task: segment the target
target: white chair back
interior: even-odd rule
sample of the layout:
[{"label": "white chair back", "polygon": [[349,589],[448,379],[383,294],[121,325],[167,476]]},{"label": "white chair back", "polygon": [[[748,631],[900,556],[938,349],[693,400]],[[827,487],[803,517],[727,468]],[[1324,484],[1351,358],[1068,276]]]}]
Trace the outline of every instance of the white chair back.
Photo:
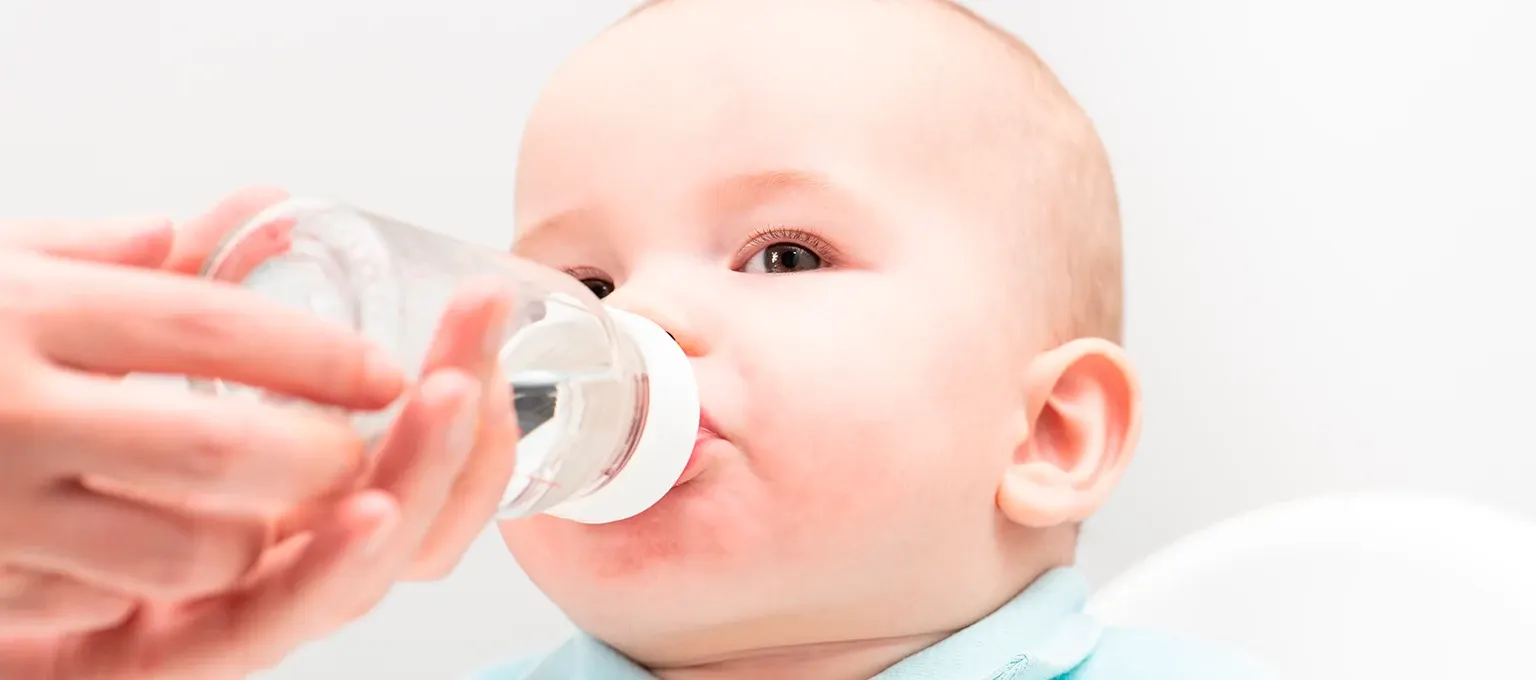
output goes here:
[{"label": "white chair back", "polygon": [[1536,677],[1536,600],[1536,523],[1463,501],[1415,494],[1367,493],[1290,502],[1248,513],[1183,539],[1134,567],[1099,592],[1089,608],[1109,623],[1184,633],[1239,649],[1295,680],[1428,680]]}]

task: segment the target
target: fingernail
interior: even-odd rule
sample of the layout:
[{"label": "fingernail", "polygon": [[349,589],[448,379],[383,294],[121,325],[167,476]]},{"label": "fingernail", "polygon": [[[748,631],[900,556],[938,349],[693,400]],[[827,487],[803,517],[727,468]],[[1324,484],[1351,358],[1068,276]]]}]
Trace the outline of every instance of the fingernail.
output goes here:
[{"label": "fingernail", "polygon": [[480,420],[479,400],[477,396],[468,399],[461,407],[447,433],[445,444],[445,450],[446,454],[457,460],[467,457],[475,442]]}]

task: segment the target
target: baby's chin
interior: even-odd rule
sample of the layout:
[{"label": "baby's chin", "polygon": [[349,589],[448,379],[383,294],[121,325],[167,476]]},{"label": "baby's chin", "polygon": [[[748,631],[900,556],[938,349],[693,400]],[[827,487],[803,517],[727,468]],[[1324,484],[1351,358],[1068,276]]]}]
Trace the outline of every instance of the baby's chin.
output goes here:
[{"label": "baby's chin", "polygon": [[651,509],[624,521],[600,525],[587,525],[546,516],[503,522],[499,528],[506,544],[529,579],[579,627],[606,640],[636,628],[658,631],[690,628],[723,612],[702,611],[731,604],[727,600],[752,571],[772,564],[772,556],[764,552],[772,544],[765,532],[742,522],[747,509],[721,481],[700,479],[677,488]]},{"label": "baby's chin", "polygon": [[755,532],[741,523],[755,514],[745,504],[754,494],[731,493],[729,476],[708,471],[673,489],[653,507],[629,519],[607,524],[589,525],[546,516],[503,522],[498,528],[514,557],[535,582],[572,579],[595,585],[606,584],[615,585],[642,578],[647,581],[704,570],[713,570],[756,550],[746,543]]}]

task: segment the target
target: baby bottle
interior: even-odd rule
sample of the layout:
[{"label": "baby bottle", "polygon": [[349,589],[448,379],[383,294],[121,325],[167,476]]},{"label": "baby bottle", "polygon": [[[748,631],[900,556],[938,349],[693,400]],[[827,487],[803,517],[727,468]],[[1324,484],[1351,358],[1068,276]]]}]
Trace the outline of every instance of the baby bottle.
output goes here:
[{"label": "baby bottle", "polygon": [[[616,522],[653,506],[676,482],[691,455],[700,418],[697,390],[689,360],[667,332],[643,317],[605,306],[578,279],[537,264],[339,204],[292,199],[269,208],[226,237],[205,263],[202,276],[239,285],[282,303],[344,324],[392,352],[413,375],[419,372],[437,326],[456,290],[467,279],[491,278],[504,283],[515,299],[498,358],[523,436],[515,450],[515,471],[497,514],[506,519],[544,513],[584,523]],[[231,382],[194,380],[194,389],[217,394],[280,401],[290,398]],[[349,414],[358,433],[371,441],[384,433],[398,411],[399,403],[383,412]]]}]

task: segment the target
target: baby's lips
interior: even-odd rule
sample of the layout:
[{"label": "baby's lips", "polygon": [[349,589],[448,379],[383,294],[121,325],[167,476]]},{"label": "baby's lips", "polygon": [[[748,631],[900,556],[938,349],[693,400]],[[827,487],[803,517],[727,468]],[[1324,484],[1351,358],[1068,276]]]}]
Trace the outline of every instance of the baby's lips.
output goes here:
[{"label": "baby's lips", "polygon": [[674,486],[676,488],[694,479],[702,470],[706,463],[706,459],[704,455],[704,449],[714,440],[724,440],[711,427],[703,424],[704,418],[701,414],[701,422],[690,457]]},{"label": "baby's lips", "polygon": [[674,484],[673,488],[681,486],[695,479],[703,469],[705,462],[701,449],[715,438],[711,436],[706,436],[701,432],[694,446],[692,453],[678,479]]},{"label": "baby's lips", "polygon": [[714,421],[707,409],[701,409],[699,421],[699,438],[702,439],[707,437],[711,438],[726,439],[726,437],[722,436],[719,428]]}]

